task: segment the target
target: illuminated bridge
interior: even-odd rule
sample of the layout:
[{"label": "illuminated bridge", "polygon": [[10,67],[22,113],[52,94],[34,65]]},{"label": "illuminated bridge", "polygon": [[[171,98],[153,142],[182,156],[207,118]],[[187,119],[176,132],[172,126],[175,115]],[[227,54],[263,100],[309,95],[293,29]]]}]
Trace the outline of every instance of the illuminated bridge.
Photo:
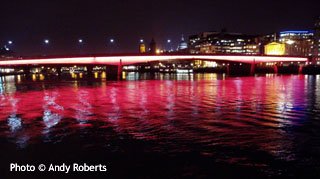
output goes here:
[{"label": "illuminated bridge", "polygon": [[87,66],[94,65],[101,65],[118,66],[118,70],[116,70],[119,74],[120,67],[124,65],[131,65],[145,63],[167,61],[171,61],[202,60],[219,62],[228,63],[236,63],[234,62],[242,63],[251,64],[253,70],[255,64],[272,62],[273,63],[280,63],[307,62],[309,59],[302,57],[297,57],[275,56],[260,56],[238,55],[110,55],[108,56],[95,56],[73,57],[49,57],[31,58],[9,59],[0,61],[0,67],[31,67],[44,65],[51,66],[60,66],[64,65],[68,66],[73,65],[83,65]]},{"label": "illuminated bridge", "polygon": [[59,65],[63,64],[68,65],[72,64],[97,65],[119,65],[121,60],[122,65],[130,65],[140,63],[146,63],[156,61],[181,60],[201,60],[224,61],[235,62],[248,63],[273,62],[305,62],[309,59],[300,57],[270,56],[243,56],[215,55],[142,55],[120,55],[118,56],[102,56],[80,57],[74,57],[52,58],[35,58],[17,59],[13,59],[0,61],[0,66],[4,66],[37,65]]}]

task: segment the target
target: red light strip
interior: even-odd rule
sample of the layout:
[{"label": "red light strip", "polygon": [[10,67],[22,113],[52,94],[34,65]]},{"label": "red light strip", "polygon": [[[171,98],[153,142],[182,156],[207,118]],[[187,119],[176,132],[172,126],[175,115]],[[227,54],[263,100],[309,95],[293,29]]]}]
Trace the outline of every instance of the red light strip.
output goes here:
[{"label": "red light strip", "polygon": [[309,59],[305,58],[295,57],[283,57],[261,56],[236,56],[202,55],[181,55],[179,56],[175,55],[169,56],[171,55],[160,55],[156,56],[119,56],[97,57],[86,57],[72,58],[74,57],[68,58],[54,58],[34,59],[10,60],[0,61],[0,66],[21,65],[47,65],[54,64],[56,65],[61,64],[65,64],[69,65],[74,64],[90,64],[118,65],[121,59],[123,65],[128,65],[138,63],[142,63],[155,61],[176,60],[194,60],[198,59],[200,60],[223,61],[249,63],[256,62],[254,63],[267,62],[305,62]]}]

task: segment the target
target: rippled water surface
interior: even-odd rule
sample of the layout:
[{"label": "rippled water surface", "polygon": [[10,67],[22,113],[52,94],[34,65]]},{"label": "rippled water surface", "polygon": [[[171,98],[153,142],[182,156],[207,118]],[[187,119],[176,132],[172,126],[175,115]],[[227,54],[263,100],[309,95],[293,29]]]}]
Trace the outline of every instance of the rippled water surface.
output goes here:
[{"label": "rippled water surface", "polygon": [[39,163],[43,162],[70,163],[77,161],[92,163],[107,163],[109,171],[104,175],[118,178],[176,178],[185,177],[208,178],[213,176],[232,177],[267,177],[282,176],[291,177],[304,176],[315,177],[320,175],[320,76],[306,76],[302,75],[282,76],[230,77],[215,74],[173,75],[145,75],[134,74],[121,81],[107,81],[103,79],[88,80],[84,79],[59,80],[39,79],[28,80],[18,76],[0,77],[0,116],[1,172],[7,173],[10,162]]}]

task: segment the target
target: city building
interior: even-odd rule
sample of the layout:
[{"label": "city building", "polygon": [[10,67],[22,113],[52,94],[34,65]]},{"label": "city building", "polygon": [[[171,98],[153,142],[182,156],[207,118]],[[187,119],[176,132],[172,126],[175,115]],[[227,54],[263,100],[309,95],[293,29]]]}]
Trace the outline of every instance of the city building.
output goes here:
[{"label": "city building", "polygon": [[319,56],[320,58],[320,16],[319,16],[315,23],[314,34],[314,41],[313,52],[313,56],[314,56],[316,60],[320,60]]},{"label": "city building", "polygon": [[303,56],[307,57],[312,56],[313,52],[314,40],[314,31],[310,30],[304,30],[302,31],[282,31],[272,36],[265,36],[260,39],[260,43],[264,47],[264,51],[263,54],[268,55],[276,55],[297,56]]},{"label": "city building", "polygon": [[184,36],[182,34],[181,40],[178,46],[177,50],[180,52],[187,52],[188,48],[188,44],[189,43],[185,42]]},{"label": "city building", "polygon": [[282,56],[280,55],[285,55],[286,49],[286,45],[283,43],[272,42],[270,43],[265,45],[264,48],[264,54],[267,55],[277,55]]},{"label": "city building", "polygon": [[193,35],[189,37],[189,52],[193,54],[237,54],[256,55],[260,53],[260,50],[257,36],[248,35],[237,33],[229,33],[225,31],[219,32],[205,32],[198,35]]},{"label": "city building", "polygon": [[279,33],[279,39],[278,41],[283,44],[285,44],[285,55],[294,56],[312,56],[313,50],[314,36],[314,32],[311,30],[307,30],[303,31],[283,31]]},{"label": "city building", "polygon": [[[197,35],[193,35],[189,36],[189,43],[188,41],[189,52],[192,54],[196,54],[200,53],[200,49],[202,45],[203,47],[203,42],[204,44],[206,40],[208,36],[208,35],[215,34],[218,32],[203,32]],[[204,50],[203,48],[202,50]]]},{"label": "city building", "polygon": [[150,43],[149,50],[150,53],[155,54],[156,54],[157,51],[155,39],[154,41],[153,37]]},{"label": "city building", "polygon": [[260,36],[258,41],[259,41],[260,54],[265,54],[265,47],[266,45],[271,43],[273,42],[277,42],[277,33],[270,33],[272,34],[268,34],[262,35]]},{"label": "city building", "polygon": [[140,42],[139,47],[139,53],[146,53],[146,46],[144,42]]}]

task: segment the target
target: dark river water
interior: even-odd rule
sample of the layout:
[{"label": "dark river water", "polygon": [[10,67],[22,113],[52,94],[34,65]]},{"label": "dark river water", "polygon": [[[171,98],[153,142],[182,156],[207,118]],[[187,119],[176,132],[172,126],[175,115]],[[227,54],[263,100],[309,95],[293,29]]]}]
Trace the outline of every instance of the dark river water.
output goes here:
[{"label": "dark river water", "polygon": [[[72,78],[54,79],[42,76],[34,76],[30,79],[20,76],[0,77],[0,178],[23,178],[50,177],[55,178],[83,176],[87,178],[98,177],[123,178],[211,178],[215,177],[231,178],[306,177],[315,178],[320,176],[320,76],[296,75],[281,76],[269,75],[250,77],[230,77],[220,74],[171,74],[147,74],[129,73],[123,81],[108,81],[98,76],[89,80],[76,75]],[[9,172],[10,163],[37,165],[41,163],[50,164],[74,163],[103,164],[108,167],[108,172],[80,173],[43,173]]]}]

